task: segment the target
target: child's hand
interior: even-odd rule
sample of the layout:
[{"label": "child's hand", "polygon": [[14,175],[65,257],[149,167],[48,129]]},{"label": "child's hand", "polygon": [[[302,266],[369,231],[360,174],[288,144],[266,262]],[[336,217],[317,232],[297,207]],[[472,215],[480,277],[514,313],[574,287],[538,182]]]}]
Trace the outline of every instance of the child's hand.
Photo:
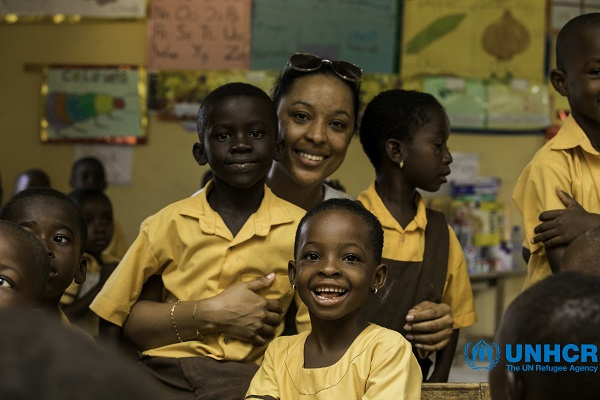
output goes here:
[{"label": "child's hand", "polygon": [[407,323],[403,328],[408,332],[405,338],[415,345],[415,347],[429,352],[434,352],[442,349],[449,343],[453,330],[453,321],[451,308],[448,304],[424,301],[412,308],[408,313],[406,319]]},{"label": "child's hand", "polygon": [[551,247],[570,244],[574,239],[593,227],[600,226],[600,215],[589,213],[576,201],[566,193],[557,188],[557,194],[559,198],[566,207],[565,209],[544,211],[540,214],[539,219],[543,222],[534,228],[535,237],[531,241],[533,244],[542,242],[546,248]]},{"label": "child's hand", "polygon": [[265,277],[246,282],[241,282],[231,286],[212,299],[218,304],[214,308],[218,310],[218,318],[215,322],[218,331],[237,339],[261,346],[274,337],[276,328],[282,320],[282,310],[278,300],[264,298],[256,293],[270,286],[275,278],[274,274],[270,274]]}]

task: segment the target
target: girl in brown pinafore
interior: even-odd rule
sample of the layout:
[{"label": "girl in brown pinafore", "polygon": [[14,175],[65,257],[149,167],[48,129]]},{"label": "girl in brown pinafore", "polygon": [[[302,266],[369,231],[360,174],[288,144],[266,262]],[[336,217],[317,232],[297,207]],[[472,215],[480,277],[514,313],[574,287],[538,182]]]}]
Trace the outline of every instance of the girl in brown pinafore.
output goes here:
[{"label": "girl in brown pinafore", "polygon": [[[384,92],[375,97],[366,108],[361,122],[360,137],[364,150],[376,170],[376,180],[357,199],[378,217],[384,229],[383,262],[388,265],[388,278],[385,286],[369,298],[364,315],[369,321],[400,332],[414,344],[413,349],[422,368],[424,381],[435,382],[447,381],[458,338],[459,329],[474,324],[476,320],[470,283],[463,252],[454,233],[447,223],[443,214],[426,208],[418,189],[435,193],[446,180],[452,158],[447,146],[450,124],[444,109],[434,97],[425,93],[397,89]],[[417,319],[412,315],[415,310],[432,309],[446,303],[451,309],[453,318],[437,318],[433,313],[430,319]],[[417,331],[422,332],[424,327],[430,327],[432,346],[423,345],[423,336],[416,344]],[[436,339],[440,323],[447,326],[452,332],[442,344]],[[429,375],[432,362],[428,357],[436,351],[436,360],[433,372]],[[422,325],[419,330],[415,329],[416,324]]]}]

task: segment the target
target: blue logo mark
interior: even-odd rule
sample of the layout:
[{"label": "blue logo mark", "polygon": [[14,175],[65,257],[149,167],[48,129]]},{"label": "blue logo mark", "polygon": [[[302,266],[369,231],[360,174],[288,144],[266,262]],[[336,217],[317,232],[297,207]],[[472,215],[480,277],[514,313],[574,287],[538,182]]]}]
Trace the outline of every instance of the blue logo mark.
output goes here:
[{"label": "blue logo mark", "polygon": [[[464,347],[463,353],[466,364],[473,370],[482,370],[480,369],[490,370],[494,368],[498,363],[500,359],[501,350],[496,342],[492,342],[494,348],[484,340],[478,341],[469,352],[472,342],[468,342]],[[477,362],[482,363],[487,363],[487,365],[479,366],[476,365]],[[495,358],[493,356],[495,348]]]}]

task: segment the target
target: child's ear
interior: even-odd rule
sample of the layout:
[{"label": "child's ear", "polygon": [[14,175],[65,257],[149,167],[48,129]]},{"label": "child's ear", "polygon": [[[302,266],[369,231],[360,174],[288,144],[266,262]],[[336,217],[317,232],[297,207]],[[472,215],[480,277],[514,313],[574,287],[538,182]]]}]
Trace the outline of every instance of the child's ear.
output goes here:
[{"label": "child's ear", "polygon": [[388,139],[385,145],[385,149],[387,156],[394,164],[398,164],[404,160],[403,151],[403,146],[402,142],[396,139]]},{"label": "child's ear", "polygon": [[77,270],[75,274],[74,281],[78,284],[82,284],[85,282],[87,273],[87,260],[82,254],[80,257],[78,270]]},{"label": "child's ear", "polygon": [[560,69],[553,69],[550,73],[550,80],[555,90],[561,95],[565,97],[569,96],[568,95],[568,86],[566,82],[566,75],[564,71]]},{"label": "child's ear", "polygon": [[199,165],[206,165],[208,161],[208,160],[206,156],[206,152],[204,147],[203,144],[199,143],[195,143],[193,146],[193,154],[194,158]]},{"label": "child's ear", "polygon": [[284,151],[285,145],[283,138],[278,138],[276,144],[276,151],[274,156],[273,157],[274,160],[276,161],[280,161]]},{"label": "child's ear", "polygon": [[375,268],[372,286],[371,285],[371,289],[380,289],[384,286],[387,276],[387,265],[385,264],[380,264]]},{"label": "child's ear", "polygon": [[290,283],[293,287],[294,287],[296,280],[296,267],[295,262],[294,260],[290,260],[288,264],[288,275]]}]

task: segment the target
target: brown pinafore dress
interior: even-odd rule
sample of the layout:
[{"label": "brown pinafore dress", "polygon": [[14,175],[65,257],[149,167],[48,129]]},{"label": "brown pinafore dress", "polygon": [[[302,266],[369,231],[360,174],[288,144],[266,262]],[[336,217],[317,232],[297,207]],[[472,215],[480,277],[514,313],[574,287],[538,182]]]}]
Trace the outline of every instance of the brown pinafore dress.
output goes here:
[{"label": "brown pinafore dress", "polygon": [[[409,262],[385,259],[381,261],[387,265],[387,279],[384,287],[379,290],[377,294],[370,294],[363,308],[363,315],[368,321],[407,335],[403,327],[406,323],[406,316],[409,310],[422,301],[441,302],[447,273],[449,245],[449,238],[448,227],[445,217],[442,213],[426,208],[427,224],[425,231],[425,246],[422,262]],[[416,348],[412,348],[426,378],[432,363],[429,358],[423,359],[416,354]]]}]

